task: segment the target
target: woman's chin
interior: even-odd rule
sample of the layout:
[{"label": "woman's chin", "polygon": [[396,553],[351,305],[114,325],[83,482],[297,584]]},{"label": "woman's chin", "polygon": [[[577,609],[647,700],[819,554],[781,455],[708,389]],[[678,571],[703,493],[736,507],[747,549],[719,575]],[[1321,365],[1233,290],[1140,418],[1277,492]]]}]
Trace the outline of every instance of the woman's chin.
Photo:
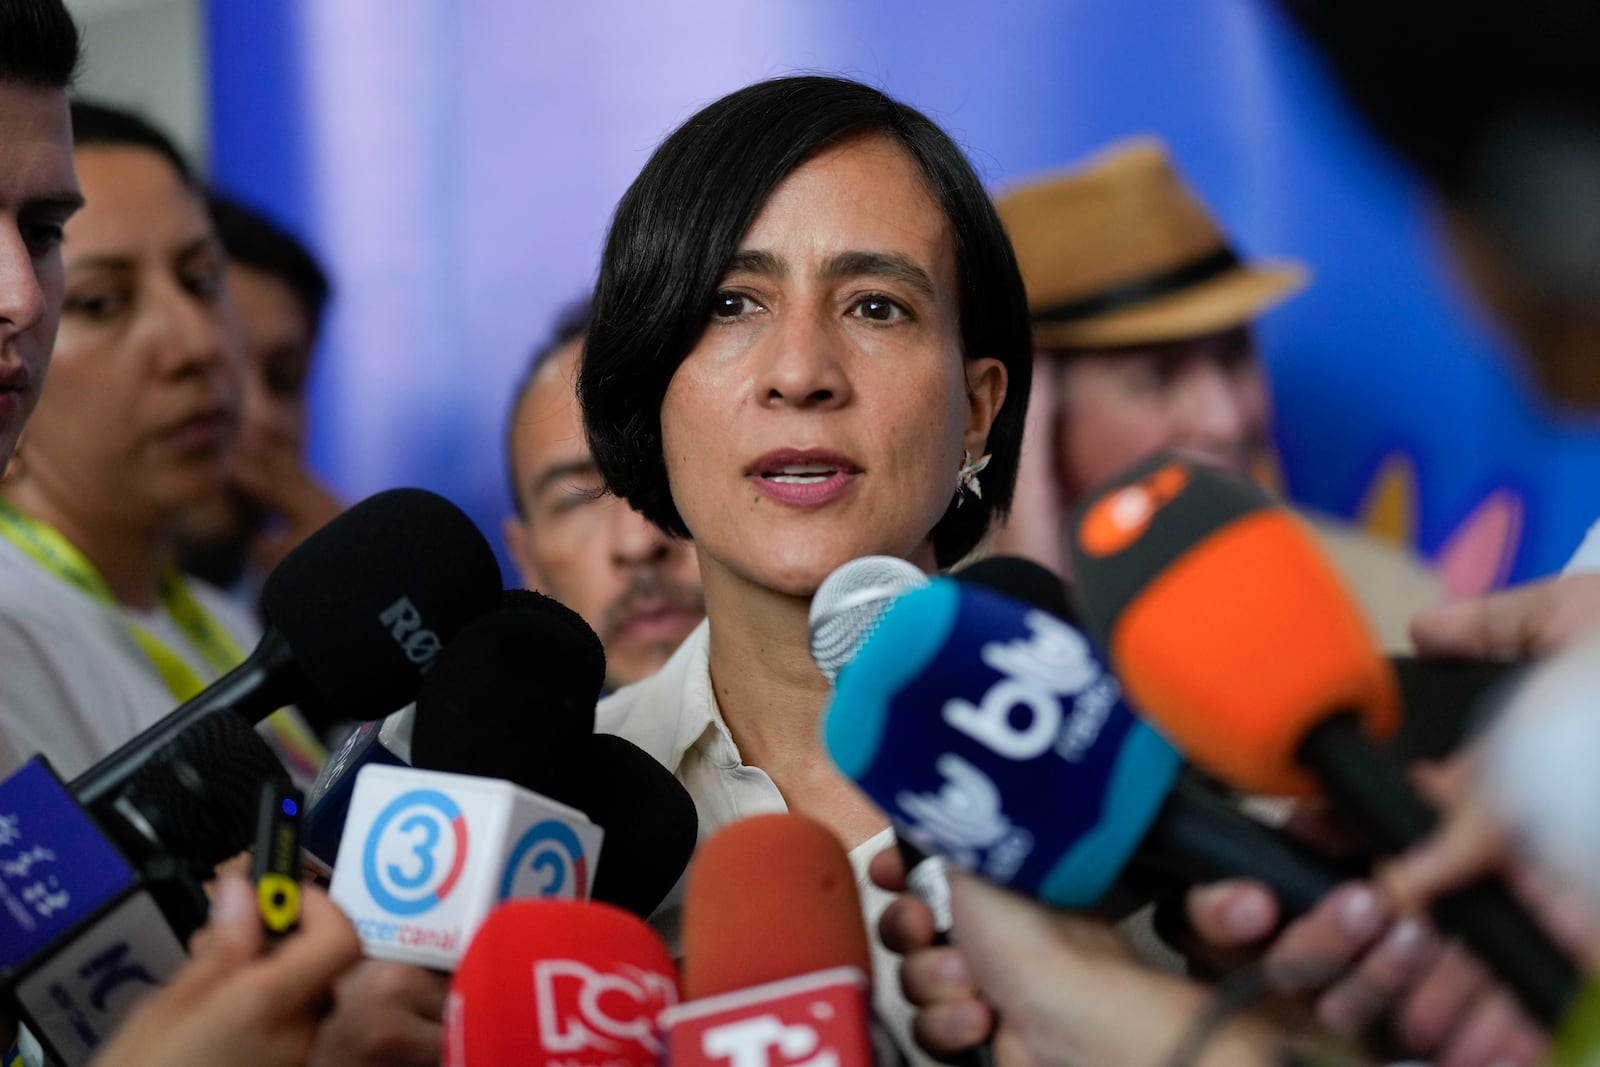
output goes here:
[{"label": "woman's chin", "polygon": [[809,599],[832,573],[849,562],[864,556],[889,555],[905,558],[905,553],[878,547],[846,545],[831,551],[825,550],[825,546],[814,546],[816,550],[801,552],[787,558],[772,557],[765,561],[759,573],[759,581],[768,588],[787,595]]}]

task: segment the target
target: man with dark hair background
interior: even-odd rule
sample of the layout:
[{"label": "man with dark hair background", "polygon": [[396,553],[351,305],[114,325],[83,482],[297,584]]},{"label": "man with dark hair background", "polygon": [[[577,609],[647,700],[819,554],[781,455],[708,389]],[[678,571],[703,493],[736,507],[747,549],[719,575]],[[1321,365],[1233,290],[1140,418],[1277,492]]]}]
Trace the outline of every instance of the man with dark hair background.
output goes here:
[{"label": "man with dark hair background", "polygon": [[[64,285],[61,243],[64,225],[83,203],[75,171],[67,92],[79,63],[78,29],[60,0],[7,0],[0,4],[0,473],[4,470],[40,395],[62,310]],[[6,1067],[20,1060],[14,1022],[0,1012],[0,1047]]]},{"label": "man with dark hair background", "polygon": [[311,252],[283,227],[259,212],[220,192],[208,197],[208,208],[228,258],[228,283],[237,342],[245,357],[240,424],[231,483],[225,493],[187,517],[181,565],[189,572],[223,587],[234,586],[251,571],[259,580],[299,542],[342,510],[342,504],[308,467],[305,460],[307,389],[315,346],[330,293],[327,276]]},{"label": "man with dark hair background", "polygon": [[0,6],[0,471],[4,468],[40,395],[62,308],[63,276],[60,248],[64,223],[83,203],[75,175],[66,91],[76,70],[79,52],[77,30],[61,3],[48,0],[9,0]]},{"label": "man with dark hair background", "polygon": [[697,561],[689,541],[668,536],[625,503],[606,493],[583,433],[574,387],[589,311],[587,303],[568,309],[558,321],[552,338],[534,357],[514,396],[507,431],[507,458],[515,513],[504,519],[505,542],[527,587],[542,590],[578,612],[599,634],[606,652],[608,691],[655,674],[705,615]]}]

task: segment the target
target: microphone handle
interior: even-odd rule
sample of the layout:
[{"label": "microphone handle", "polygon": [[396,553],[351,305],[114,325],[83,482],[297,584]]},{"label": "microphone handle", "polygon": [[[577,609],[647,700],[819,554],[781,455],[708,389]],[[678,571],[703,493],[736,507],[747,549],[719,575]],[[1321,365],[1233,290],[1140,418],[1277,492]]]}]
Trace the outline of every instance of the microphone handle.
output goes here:
[{"label": "microphone handle", "polygon": [[[951,944],[950,892],[945,861],[940,856],[927,854],[896,833],[896,846],[906,872],[907,885],[933,912],[935,927],[934,945],[943,947]],[[950,1062],[956,1067],[996,1067],[992,1037],[954,1056]]]},{"label": "microphone handle", "polygon": [[256,648],[241,664],[79,775],[68,784],[76,800],[87,809],[95,807],[118,793],[148,760],[192,724],[223,709],[241,716],[254,725],[282,706],[293,702],[296,677],[292,651],[277,630],[269,628]]},{"label": "microphone handle", "polygon": [[[1580,987],[1577,968],[1498,879],[1484,878],[1442,896],[1433,904],[1433,914],[1441,928],[1457,935],[1507,984],[1535,1019],[1553,1032]],[[1381,851],[1400,853],[1428,835],[1437,823],[1437,814],[1414,790],[1400,768],[1367,736],[1358,713],[1340,710],[1310,729],[1298,752],[1299,761],[1314,773],[1337,802],[1374,840]]]},{"label": "microphone handle", "polygon": [[1133,857],[1138,869],[1162,876],[1175,877],[1187,884],[1200,884],[1227,878],[1247,877],[1263,882],[1273,890],[1285,919],[1302,915],[1339,885],[1360,874],[1342,869],[1237,810],[1226,800],[1184,774],[1180,776]]}]

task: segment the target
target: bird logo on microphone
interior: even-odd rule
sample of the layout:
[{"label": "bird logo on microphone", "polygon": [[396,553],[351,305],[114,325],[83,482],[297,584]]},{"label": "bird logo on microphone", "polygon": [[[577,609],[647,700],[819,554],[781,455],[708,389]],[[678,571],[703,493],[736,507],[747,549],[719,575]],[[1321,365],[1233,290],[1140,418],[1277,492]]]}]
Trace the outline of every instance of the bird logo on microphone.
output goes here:
[{"label": "bird logo on microphone", "polygon": [[363,873],[369,894],[380,907],[395,915],[414,916],[427,912],[442,902],[457,885],[467,857],[468,837],[465,818],[453,799],[434,789],[417,789],[401,794],[383,809],[368,835],[363,852]]},{"label": "bird logo on microphone", "polygon": [[513,846],[501,880],[500,900],[534,898],[586,899],[589,892],[588,864],[581,841],[569,826],[557,820],[543,820],[529,828]]},{"label": "bird logo on microphone", "polygon": [[1188,472],[1180,465],[1169,463],[1137,482],[1119,488],[1095,502],[1086,513],[1079,527],[1078,536],[1081,547],[1089,556],[1104,557],[1119,553],[1139,540],[1159,510],[1180,495],[1189,482]]}]

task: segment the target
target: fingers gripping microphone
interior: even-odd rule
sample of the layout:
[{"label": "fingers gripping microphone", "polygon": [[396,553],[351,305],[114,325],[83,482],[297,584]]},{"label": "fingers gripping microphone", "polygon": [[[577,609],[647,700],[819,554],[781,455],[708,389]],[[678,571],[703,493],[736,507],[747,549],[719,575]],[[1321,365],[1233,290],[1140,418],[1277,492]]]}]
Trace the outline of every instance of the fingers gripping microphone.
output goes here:
[{"label": "fingers gripping microphone", "polygon": [[467,622],[493,609],[500,599],[499,563],[470,519],[446,499],[419,489],[397,489],[377,494],[350,508],[294,549],[269,576],[260,600],[268,631],[245,662],[76,779],[75,791],[85,804],[97,804],[118,790],[150,755],[197,720],[224,709],[255,723],[283,705],[296,704],[319,726],[333,721],[379,719],[414,699],[424,673],[445,644]]},{"label": "fingers gripping microphone", "polygon": [[[1141,464],[1090,496],[1074,517],[1071,548],[1080,601],[1131,695],[1193,760],[1242,789],[1259,792],[1303,791],[1318,779],[1344,810],[1386,850],[1400,851],[1427,835],[1437,817],[1377,745],[1394,732],[1398,714],[1397,684],[1354,605],[1301,523],[1257,486],[1215,470],[1163,454]],[[1577,988],[1575,969],[1498,883],[1482,882],[1440,899],[1434,910],[1440,925],[1458,934],[1518,993],[1536,1018],[1552,1026]]]},{"label": "fingers gripping microphone", "polygon": [[259,735],[238,716],[208,716],[181,733],[142,764],[114,803],[90,814],[39,759],[0,782],[0,894],[9,904],[0,911],[0,989],[13,995],[21,1015],[54,1062],[70,1067],[88,1061],[144,995],[168,981],[184,964],[183,943],[204,921],[208,906],[202,886],[218,862],[239,852],[249,838],[261,785],[284,776],[283,768]]},{"label": "fingers gripping microphone", "polygon": [[501,906],[488,917],[469,946],[451,980],[444,1021],[443,1067],[656,1067],[666,1047],[657,1022],[660,1012],[678,1002],[676,971],[664,943],[646,923],[629,913],[605,904],[567,901],[516,901]]}]

